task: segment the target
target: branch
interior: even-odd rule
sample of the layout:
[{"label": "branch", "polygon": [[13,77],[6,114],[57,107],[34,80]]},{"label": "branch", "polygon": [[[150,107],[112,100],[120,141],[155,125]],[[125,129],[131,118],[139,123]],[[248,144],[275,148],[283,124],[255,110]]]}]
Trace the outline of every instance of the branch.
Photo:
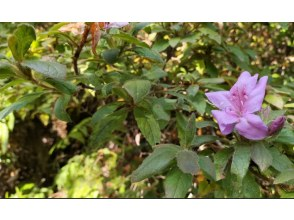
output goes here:
[{"label": "branch", "polygon": [[90,31],[90,27],[87,25],[86,24],[85,29],[83,33],[81,41],[77,48],[73,57],[73,61],[74,71],[76,75],[80,75],[79,74],[78,64],[77,63],[81,52],[85,44]]}]

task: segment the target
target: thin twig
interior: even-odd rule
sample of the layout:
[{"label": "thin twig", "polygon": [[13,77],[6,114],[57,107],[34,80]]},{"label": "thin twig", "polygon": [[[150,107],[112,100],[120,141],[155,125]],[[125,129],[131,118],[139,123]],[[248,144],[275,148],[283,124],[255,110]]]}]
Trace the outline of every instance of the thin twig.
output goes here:
[{"label": "thin twig", "polygon": [[80,75],[79,74],[78,64],[77,63],[81,52],[87,40],[87,38],[89,34],[90,30],[90,26],[86,25],[85,28],[84,32],[83,33],[82,38],[79,45],[78,46],[73,57],[73,61],[74,71],[76,75]]}]

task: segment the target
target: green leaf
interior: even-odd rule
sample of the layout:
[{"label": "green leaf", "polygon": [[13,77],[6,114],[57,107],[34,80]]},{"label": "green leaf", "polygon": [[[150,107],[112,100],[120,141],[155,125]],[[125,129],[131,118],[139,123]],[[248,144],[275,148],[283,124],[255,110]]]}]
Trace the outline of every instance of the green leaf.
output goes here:
[{"label": "green leaf", "polygon": [[23,96],[16,101],[16,102],[5,108],[0,112],[0,120],[1,120],[6,117],[6,116],[12,112],[21,108],[31,103],[37,99],[42,95],[45,94],[42,92],[38,92],[40,93],[33,93]]},{"label": "green leaf", "polygon": [[123,125],[123,123],[127,116],[127,110],[123,108],[107,116],[100,121],[95,124],[94,127],[93,131],[90,137],[90,146],[93,147],[102,147],[101,145],[111,137],[113,132],[120,129]]},{"label": "green leaf", "polygon": [[193,97],[189,97],[189,99],[187,100],[194,109],[202,115],[204,114],[206,109],[206,105],[207,105],[204,97],[203,94],[198,93]]},{"label": "green leaf", "polygon": [[202,27],[203,28],[199,28],[199,30],[202,34],[207,35],[208,35],[208,37],[212,40],[213,40],[219,44],[221,44],[221,37],[218,33],[213,30],[208,28]]},{"label": "green leaf", "polygon": [[119,53],[120,53],[120,50],[117,48],[111,48],[113,49],[109,49],[102,52],[102,56],[105,61],[110,64],[115,64],[113,63],[117,62]]},{"label": "green leaf", "polygon": [[217,124],[215,122],[211,121],[199,121],[197,122],[196,123],[196,128],[213,127],[217,127]]},{"label": "green leaf", "polygon": [[282,143],[285,144],[294,145],[294,131],[289,129],[284,128],[274,140],[274,142]]},{"label": "green leaf", "polygon": [[77,91],[77,87],[73,84],[71,82],[57,79],[49,78],[45,80],[45,81],[53,86],[60,92],[68,95],[72,95],[73,93]]},{"label": "green leaf", "polygon": [[203,78],[198,81],[200,84],[221,84],[225,82],[226,81],[222,78]]},{"label": "green leaf", "polygon": [[233,158],[231,168],[231,172],[235,174],[240,178],[243,179],[243,178],[246,174],[249,166],[251,153],[250,147],[241,145],[240,146],[236,146],[235,151],[233,155]]},{"label": "green leaf", "polygon": [[251,148],[251,159],[257,164],[261,171],[265,171],[272,163],[273,159],[271,154],[267,148],[266,148],[262,142],[258,142],[254,144],[253,145]]},{"label": "green leaf", "polygon": [[269,149],[269,150],[272,156],[273,160],[271,166],[275,168],[277,170],[281,172],[288,169],[293,168],[293,163],[289,160],[287,156],[280,153],[278,149],[274,147],[270,148]]},{"label": "green leaf", "polygon": [[293,169],[289,169],[282,172],[275,178],[274,183],[275,184],[287,183],[288,181],[293,180],[294,180],[294,169],[292,168]]},{"label": "green leaf", "polygon": [[152,70],[150,70],[144,74],[145,77],[150,80],[156,80],[167,76],[167,73],[157,66],[154,66],[150,69]]},{"label": "green leaf", "polygon": [[195,114],[192,114],[188,121],[186,125],[183,129],[183,130],[184,131],[179,133],[180,143],[182,147],[188,148],[191,144],[195,136],[196,131],[196,127]]},{"label": "green leaf", "polygon": [[183,173],[182,171],[177,168],[173,168],[168,174],[164,182],[165,196],[167,198],[185,198],[186,195],[188,191],[192,184],[192,175]]},{"label": "green leaf", "polygon": [[47,61],[37,60],[25,60],[27,61],[23,61],[22,64],[23,65],[30,68],[46,77],[54,78],[59,79],[65,79],[66,75],[66,66],[56,62]]},{"label": "green leaf", "polygon": [[176,48],[177,44],[182,40],[178,37],[174,38],[173,38],[169,40],[169,45],[174,48],[175,46]]},{"label": "green leaf", "polygon": [[155,103],[152,105],[152,109],[153,113],[156,117],[156,119],[168,121],[170,120],[170,114],[164,110],[163,106],[159,103]]},{"label": "green leaf", "polygon": [[69,115],[66,111],[66,108],[71,98],[71,96],[69,95],[61,95],[57,100],[55,104],[54,111],[55,116],[59,119],[63,121],[70,122],[71,122],[71,119]]},{"label": "green leaf", "polygon": [[214,156],[214,161],[216,172],[216,180],[224,179],[223,178],[223,172],[229,160],[232,156],[233,152],[232,153],[232,148],[226,148],[217,152]]},{"label": "green leaf", "polygon": [[155,119],[152,113],[142,108],[136,107],[134,110],[134,115],[137,122],[139,128],[142,133],[148,142],[151,146],[155,145],[155,144],[160,142],[161,133],[160,128],[158,123]]},{"label": "green leaf", "polygon": [[129,94],[133,99],[135,103],[137,103],[143,100],[143,98],[149,94],[151,88],[151,84],[150,81],[146,80],[138,79],[133,79],[135,80],[130,80],[124,83],[123,87]]},{"label": "green leaf", "polygon": [[159,145],[155,146],[155,148],[154,152],[145,159],[144,160],[142,164],[132,173],[131,177],[131,181],[134,182],[138,182],[144,179],[160,173],[164,171],[165,169],[171,165],[173,160],[175,159],[177,152],[182,149],[179,146],[171,144],[161,144],[163,145]]},{"label": "green leaf", "polygon": [[141,47],[148,48],[150,47],[146,44],[147,43],[142,42],[136,38],[126,33],[122,32],[120,34],[116,34],[112,35],[114,38],[118,38],[129,43],[134,44]]},{"label": "green leaf", "polygon": [[260,188],[258,184],[255,180],[253,176],[249,173],[247,173],[247,174],[244,178],[242,182],[242,190],[244,198],[260,198],[261,196]]},{"label": "green leaf", "polygon": [[265,97],[265,101],[266,101],[270,104],[271,104],[280,109],[282,109],[284,105],[284,102],[282,96],[281,96],[277,94],[267,94]]},{"label": "green leaf", "polygon": [[8,38],[8,45],[12,53],[14,58],[18,61],[22,61],[24,57],[24,56],[30,47],[31,43],[35,40],[36,40],[36,36],[34,28],[30,25],[24,24],[20,24],[14,32],[12,36],[11,34]]},{"label": "green leaf", "polygon": [[287,103],[289,104],[285,104],[284,107],[287,108],[294,108],[294,103]]},{"label": "green leaf", "polygon": [[9,144],[9,130],[8,126],[4,123],[1,123],[0,121],[0,147],[1,145],[0,154],[1,156],[5,154],[7,152]]},{"label": "green leaf", "polygon": [[115,103],[111,103],[101,107],[96,111],[92,117],[92,119],[91,124],[94,125],[100,121],[107,116],[113,113],[118,107],[122,105],[122,103],[116,102]]},{"label": "green leaf", "polygon": [[163,60],[158,52],[155,51],[148,48],[136,47],[134,50],[135,52],[141,56],[157,62],[162,63],[163,63]]},{"label": "green leaf", "polygon": [[197,93],[199,90],[199,86],[197,85],[190,85],[187,90],[188,97],[189,96],[190,96],[194,97]]},{"label": "green leaf", "polygon": [[229,51],[233,54],[242,62],[246,64],[249,64],[249,58],[247,54],[242,51],[240,47],[236,46],[228,46]]},{"label": "green leaf", "polygon": [[177,164],[177,165],[183,173],[187,173],[192,175],[196,175],[199,171],[200,170],[198,162],[198,158],[197,154],[193,151],[186,150],[182,150],[178,152],[176,156]]},{"label": "green leaf", "polygon": [[199,136],[195,136],[192,143],[193,146],[198,146],[209,143],[212,143],[219,139],[217,136],[209,135],[203,135]]},{"label": "green leaf", "polygon": [[165,50],[169,45],[169,41],[164,39],[160,39],[156,40],[152,47],[153,50],[157,52],[160,52]]},{"label": "green leaf", "polygon": [[0,79],[4,79],[15,75],[16,72],[18,72],[18,69],[13,65],[7,62],[1,62],[0,65]]},{"label": "green leaf", "polygon": [[215,181],[216,181],[216,173],[215,166],[214,164],[208,156],[199,155],[198,158],[199,156],[199,164],[200,168],[203,172],[206,177],[211,179]]}]

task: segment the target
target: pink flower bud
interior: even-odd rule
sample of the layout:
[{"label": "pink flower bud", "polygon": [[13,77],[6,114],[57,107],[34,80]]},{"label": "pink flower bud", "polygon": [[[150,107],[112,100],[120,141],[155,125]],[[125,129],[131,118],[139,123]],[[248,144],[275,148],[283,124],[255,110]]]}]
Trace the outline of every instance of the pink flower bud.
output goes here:
[{"label": "pink flower bud", "polygon": [[283,127],[285,123],[286,119],[286,117],[284,116],[280,116],[278,117],[272,121],[272,122],[268,127],[268,135],[271,136],[279,132]]}]

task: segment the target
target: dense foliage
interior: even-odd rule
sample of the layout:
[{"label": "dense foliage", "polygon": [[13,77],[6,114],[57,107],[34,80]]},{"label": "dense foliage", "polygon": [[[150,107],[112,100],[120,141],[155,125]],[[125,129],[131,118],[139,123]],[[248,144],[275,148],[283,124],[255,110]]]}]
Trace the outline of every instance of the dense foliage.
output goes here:
[{"label": "dense foliage", "polygon": [[[24,198],[31,197],[138,198],[251,198],[294,197],[294,133],[293,129],[294,115],[294,67],[293,63],[294,23],[131,23],[127,24],[98,22],[94,23],[0,23],[0,197]],[[230,90],[243,71],[268,77],[262,111],[258,113],[266,125],[271,126],[270,135],[262,140],[248,140],[237,133],[225,135],[220,132],[218,123],[210,112],[217,108],[204,95],[209,92]]]}]

